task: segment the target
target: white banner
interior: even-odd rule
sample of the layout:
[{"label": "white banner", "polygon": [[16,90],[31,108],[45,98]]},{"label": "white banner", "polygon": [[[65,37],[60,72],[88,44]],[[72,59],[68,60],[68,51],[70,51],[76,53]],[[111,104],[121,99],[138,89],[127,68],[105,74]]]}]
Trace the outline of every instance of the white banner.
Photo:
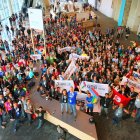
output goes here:
[{"label": "white banner", "polygon": [[129,79],[128,78],[124,76],[120,84],[123,85],[124,83],[128,83],[127,84],[129,88],[134,87],[134,91],[136,92],[140,92],[140,82],[139,84],[136,80],[135,82],[133,78],[133,80]]},{"label": "white banner", "polygon": [[44,30],[43,25],[43,18],[42,11],[43,10],[39,9],[28,8],[28,12],[29,18],[30,28],[37,29],[38,30],[42,30],[43,31]]},{"label": "white banner", "polygon": [[69,55],[69,60],[73,60],[74,59],[75,60],[80,59],[84,60],[82,59],[89,59],[89,56],[79,55],[75,53],[73,53]]},{"label": "white banner", "polygon": [[74,84],[73,80],[55,80],[55,87],[60,87],[62,89],[67,89],[65,90],[69,91],[71,86],[72,87],[74,88]]},{"label": "white banner", "polygon": [[75,63],[76,62],[72,61],[71,62],[64,74],[64,79],[67,80],[68,80],[75,71],[76,69]]},{"label": "white banner", "polygon": [[81,81],[83,82],[80,84],[80,89],[83,91],[87,91],[89,87],[90,88],[93,88],[98,92],[100,96],[105,96],[105,94],[109,92],[109,88],[108,84],[92,83],[94,82]]},{"label": "white banner", "polygon": [[70,52],[71,50],[75,50],[75,47],[63,47],[65,48],[60,48],[59,47],[58,52],[63,52],[67,51]]},{"label": "white banner", "polygon": [[34,55],[30,55],[31,59],[36,60],[41,60],[41,54],[32,54]]},{"label": "white banner", "polygon": [[140,74],[137,72],[133,71],[133,76],[138,83],[140,83]]}]

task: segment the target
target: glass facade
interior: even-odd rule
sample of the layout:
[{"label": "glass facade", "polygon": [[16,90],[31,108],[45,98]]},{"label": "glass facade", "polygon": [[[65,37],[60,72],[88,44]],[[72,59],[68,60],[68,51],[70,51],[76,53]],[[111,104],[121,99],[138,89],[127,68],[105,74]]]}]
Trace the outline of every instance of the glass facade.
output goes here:
[{"label": "glass facade", "polygon": [[[3,30],[5,27],[5,25],[8,25],[10,28],[9,18],[13,13],[17,13],[21,10],[22,6],[24,0],[0,0],[0,22],[2,23],[3,27]],[[7,36],[7,34],[5,30],[4,30],[2,32],[2,39],[5,40],[11,40],[11,36]]]},{"label": "glass facade", "polygon": [[8,0],[0,0],[0,19],[3,20],[9,17],[10,15],[11,14],[9,8],[10,10],[8,2],[10,1]]},{"label": "glass facade", "polygon": [[0,0],[0,20],[4,20],[4,19],[9,18],[9,15],[10,17],[12,13],[16,13],[20,11],[23,3],[23,0]]}]

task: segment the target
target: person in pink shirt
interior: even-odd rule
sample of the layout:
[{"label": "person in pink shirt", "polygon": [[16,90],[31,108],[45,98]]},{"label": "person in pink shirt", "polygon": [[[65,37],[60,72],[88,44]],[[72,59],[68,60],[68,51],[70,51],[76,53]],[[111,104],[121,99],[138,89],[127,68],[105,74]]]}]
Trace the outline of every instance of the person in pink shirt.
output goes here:
[{"label": "person in pink shirt", "polygon": [[14,121],[13,117],[13,113],[12,112],[13,106],[11,100],[8,98],[4,105],[5,107],[5,109],[7,113],[10,117],[10,121]]}]

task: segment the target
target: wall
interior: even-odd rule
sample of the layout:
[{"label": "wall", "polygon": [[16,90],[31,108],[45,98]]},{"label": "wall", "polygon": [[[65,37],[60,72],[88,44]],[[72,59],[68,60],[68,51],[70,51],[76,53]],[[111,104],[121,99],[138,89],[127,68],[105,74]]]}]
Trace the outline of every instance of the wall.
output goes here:
[{"label": "wall", "polygon": [[113,15],[113,9],[112,5],[113,7],[112,2],[114,0],[101,0],[101,4],[99,10],[100,12],[109,17],[112,17]]},{"label": "wall", "polygon": [[[137,33],[140,32],[140,0],[126,0],[126,3],[124,11],[122,26],[125,26],[130,27],[131,31],[133,31]],[[109,17],[111,17],[116,21],[118,22],[122,0],[100,0],[101,2],[100,4],[98,1],[98,5],[97,8],[100,12]],[[88,0],[89,4],[91,4],[94,8],[95,6],[95,0]]]},{"label": "wall", "polygon": [[[101,0],[101,3],[98,2],[98,4],[97,8],[100,12],[109,17],[112,17],[113,14],[112,3],[113,0]],[[95,6],[95,0],[88,0],[89,5],[90,3],[94,8]]]},{"label": "wall", "polygon": [[140,24],[137,32],[137,35],[140,31]]},{"label": "wall", "polygon": [[130,26],[128,27],[132,28],[135,21],[134,22],[135,16],[135,11],[137,6],[138,0],[132,0],[132,1],[129,14],[128,19],[126,26]]},{"label": "wall", "polygon": [[[95,8],[95,0],[88,0],[88,3],[91,5],[93,5],[91,6]],[[98,9],[99,9],[100,3],[98,1],[97,8]]]}]

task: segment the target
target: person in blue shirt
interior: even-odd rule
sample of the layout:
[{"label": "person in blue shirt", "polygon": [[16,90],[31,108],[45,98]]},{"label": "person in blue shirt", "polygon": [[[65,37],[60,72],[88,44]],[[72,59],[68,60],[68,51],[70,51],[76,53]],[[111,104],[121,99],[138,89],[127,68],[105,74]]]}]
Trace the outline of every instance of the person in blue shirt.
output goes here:
[{"label": "person in blue shirt", "polygon": [[90,113],[88,114],[92,115],[94,106],[92,102],[93,98],[94,97],[90,95],[92,94],[88,91],[87,93],[86,102],[86,113]]},{"label": "person in blue shirt", "polygon": [[[73,90],[75,89],[72,87],[70,87],[70,91],[67,92],[68,98],[68,105],[70,109],[70,113],[72,114],[73,112],[75,119],[76,120],[77,115],[76,106],[76,102],[77,92]],[[79,91],[81,94],[80,88]],[[78,86],[78,88],[79,88],[79,87]]]}]

